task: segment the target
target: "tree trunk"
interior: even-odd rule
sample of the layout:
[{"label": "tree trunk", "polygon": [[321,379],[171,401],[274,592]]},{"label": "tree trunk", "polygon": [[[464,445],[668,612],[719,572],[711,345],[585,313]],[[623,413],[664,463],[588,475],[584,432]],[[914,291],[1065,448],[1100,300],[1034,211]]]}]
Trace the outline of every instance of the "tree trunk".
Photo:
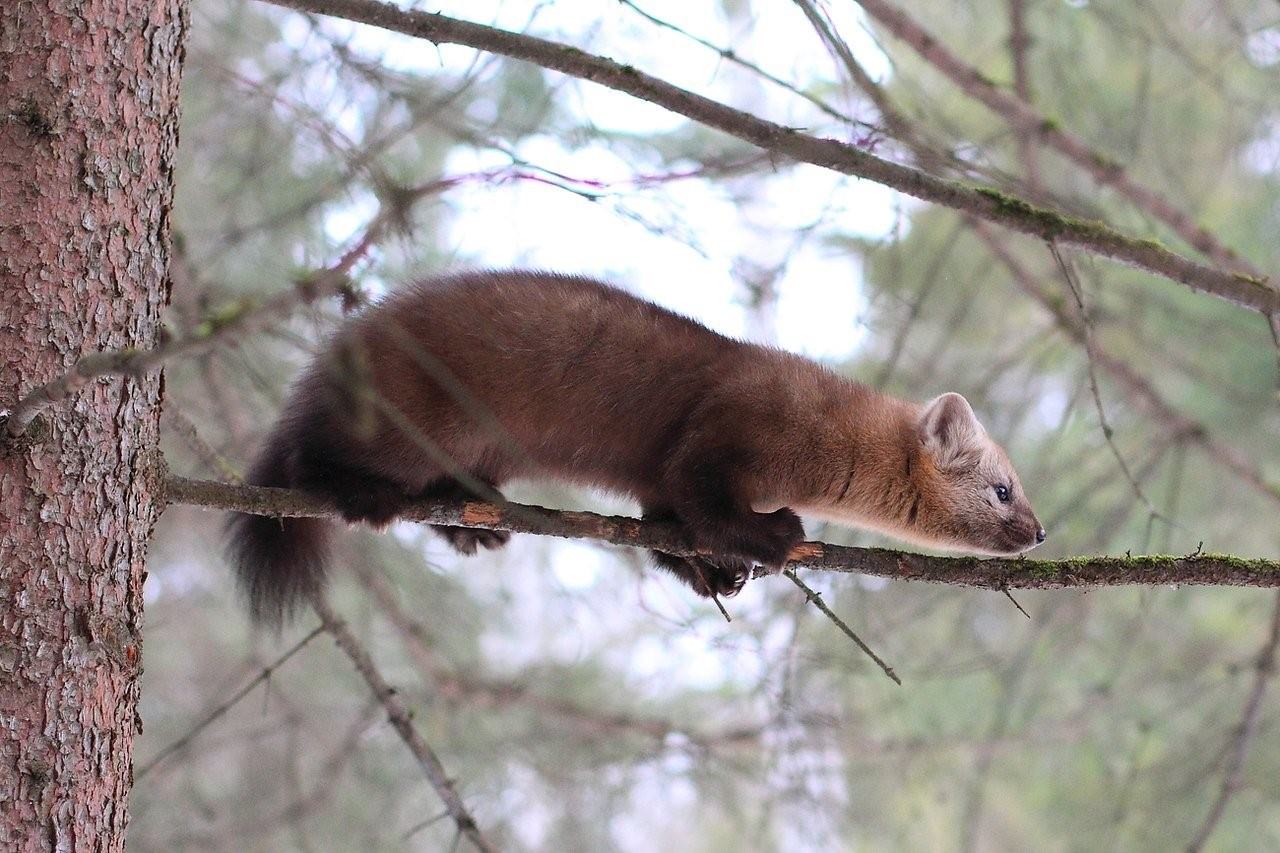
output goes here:
[{"label": "tree trunk", "polygon": [[[139,692],[142,598],[147,539],[160,508],[154,471],[162,381],[158,374],[138,380],[115,377],[92,382],[62,405],[43,413],[21,439],[0,449],[0,850],[123,850]],[[155,346],[167,290],[172,169],[177,139],[180,72],[187,25],[186,0],[7,0],[0,14],[0,403],[12,404],[22,393],[65,372],[79,356],[98,349]]]}]

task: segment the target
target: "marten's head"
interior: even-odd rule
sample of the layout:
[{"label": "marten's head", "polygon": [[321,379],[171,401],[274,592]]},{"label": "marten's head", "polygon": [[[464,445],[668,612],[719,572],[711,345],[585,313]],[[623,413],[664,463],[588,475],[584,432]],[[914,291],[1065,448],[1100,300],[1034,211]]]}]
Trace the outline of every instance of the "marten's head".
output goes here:
[{"label": "marten's head", "polygon": [[906,537],[948,548],[989,555],[1012,555],[1028,551],[1043,542],[1046,534],[1030,505],[1016,473],[1003,449],[988,436],[966,399],[958,393],[944,393],[921,409],[915,429],[917,445],[910,471],[912,503],[903,519]]}]

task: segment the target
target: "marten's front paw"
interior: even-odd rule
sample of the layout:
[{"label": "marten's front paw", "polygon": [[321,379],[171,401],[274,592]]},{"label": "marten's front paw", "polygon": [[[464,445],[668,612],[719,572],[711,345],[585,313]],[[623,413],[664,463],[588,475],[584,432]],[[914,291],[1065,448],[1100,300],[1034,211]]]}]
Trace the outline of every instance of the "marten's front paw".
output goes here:
[{"label": "marten's front paw", "polygon": [[731,597],[738,593],[750,576],[751,563],[729,559],[712,559],[700,557],[681,558],[659,552],[651,552],[655,563],[676,575],[699,595],[708,598],[716,596]]},{"label": "marten's front paw", "polygon": [[756,515],[749,541],[748,556],[772,574],[779,572],[785,564],[791,551],[804,540],[804,530],[799,518],[791,509],[783,508],[771,513]]},{"label": "marten's front paw", "polygon": [[433,528],[458,552],[464,555],[474,555],[479,548],[496,549],[505,545],[510,540],[510,533],[506,531],[441,525],[437,525]]}]

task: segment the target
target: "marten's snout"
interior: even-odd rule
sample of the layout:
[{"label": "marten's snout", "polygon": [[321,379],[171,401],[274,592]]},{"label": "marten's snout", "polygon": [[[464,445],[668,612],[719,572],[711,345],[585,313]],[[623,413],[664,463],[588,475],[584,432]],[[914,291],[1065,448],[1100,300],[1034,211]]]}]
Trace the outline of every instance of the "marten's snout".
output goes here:
[{"label": "marten's snout", "polygon": [[1023,544],[1023,550],[1030,550],[1038,546],[1044,542],[1047,537],[1047,533],[1036,517],[1031,515],[1025,524],[1019,531]]},{"label": "marten's snout", "polygon": [[1034,548],[1043,543],[1047,537],[1047,532],[1031,508],[1028,505],[1026,514],[1029,518],[1030,523],[1029,528],[1029,537],[1032,541],[1030,547]]},{"label": "marten's snout", "polygon": [[1034,514],[1029,511],[1024,511],[1018,513],[1006,522],[1004,534],[1007,538],[1007,545],[1010,552],[1019,553],[1031,550],[1044,542],[1048,534]]}]

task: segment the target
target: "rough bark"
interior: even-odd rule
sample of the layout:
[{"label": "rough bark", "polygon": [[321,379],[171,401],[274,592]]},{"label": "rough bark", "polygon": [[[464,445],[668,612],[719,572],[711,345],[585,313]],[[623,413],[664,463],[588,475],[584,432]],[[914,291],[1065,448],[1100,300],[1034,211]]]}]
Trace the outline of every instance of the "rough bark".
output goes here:
[{"label": "rough bark", "polygon": [[[154,375],[86,384],[69,402],[39,418],[19,442],[7,442],[0,455],[0,850],[124,850],[141,662],[141,618],[146,542],[159,510],[160,485],[153,480],[162,380]],[[0,405],[12,405],[29,389],[63,373],[87,352],[157,346],[161,309],[167,297],[168,230],[182,50],[187,27],[186,0],[40,0],[7,4],[0,16]]]}]

